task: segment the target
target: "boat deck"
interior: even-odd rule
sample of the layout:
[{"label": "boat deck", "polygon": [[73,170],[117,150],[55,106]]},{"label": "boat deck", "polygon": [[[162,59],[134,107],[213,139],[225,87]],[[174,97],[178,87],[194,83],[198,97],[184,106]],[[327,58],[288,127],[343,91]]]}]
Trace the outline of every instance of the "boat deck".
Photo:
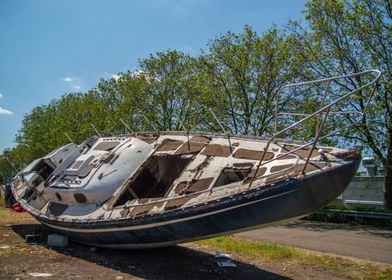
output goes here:
[{"label": "boat deck", "polygon": [[[327,147],[318,147],[314,149],[307,147],[300,148],[302,144],[286,140],[272,143],[265,152],[267,141],[261,138],[238,136],[228,138],[224,135],[208,134],[169,133],[145,133],[134,136],[124,136],[96,139],[90,147],[71,159],[62,170],[55,169],[52,175],[43,182],[25,202],[33,213],[54,219],[71,220],[119,219],[164,212],[217,200],[254,188],[261,188],[279,181],[306,175],[312,172],[323,172],[338,165],[341,160],[334,155],[347,151],[342,149]],[[16,194],[25,194],[24,185],[21,180]],[[128,166],[130,159],[139,163],[132,169]],[[134,160],[137,154],[144,155],[138,160]],[[108,182],[117,183],[117,185],[106,186]],[[96,194],[103,188],[107,193]],[[105,184],[106,187],[99,188],[100,183]],[[83,143],[78,149],[84,148]]]}]

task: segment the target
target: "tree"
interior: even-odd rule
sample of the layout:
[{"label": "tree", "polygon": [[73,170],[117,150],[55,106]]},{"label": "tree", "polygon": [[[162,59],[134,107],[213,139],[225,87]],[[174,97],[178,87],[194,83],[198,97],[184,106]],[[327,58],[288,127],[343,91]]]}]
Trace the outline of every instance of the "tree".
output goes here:
[{"label": "tree", "polygon": [[291,51],[291,37],[286,35],[275,27],[270,29],[259,37],[255,31],[249,26],[245,26],[244,31],[239,34],[229,32],[214,39],[209,45],[209,53],[203,53],[199,59],[201,76],[206,87],[206,106],[212,107],[227,126],[230,132],[237,134],[248,134],[261,135],[271,131],[271,121],[274,115],[274,100],[277,93],[285,84],[295,81],[301,70]]},{"label": "tree", "polygon": [[195,68],[195,59],[179,51],[169,51],[165,52],[161,52],[139,61],[139,67],[148,82],[145,87],[144,92],[140,93],[143,97],[139,103],[140,113],[145,115],[159,130],[183,130],[181,126],[185,123],[196,123],[191,119],[196,116],[197,104],[195,101],[200,94],[197,84]]},{"label": "tree", "polygon": [[[391,90],[392,86],[392,66],[391,5],[390,1],[378,0],[373,1],[367,0],[311,0],[306,5],[306,18],[309,28],[305,28],[297,22],[290,23],[289,28],[298,39],[296,43],[297,55],[316,77],[325,77],[363,71],[373,67],[382,71],[384,78],[376,93],[376,97],[367,110],[367,114],[359,124],[355,124],[352,115],[346,115],[345,121],[352,124],[351,134],[345,134],[346,139],[360,142],[373,152],[386,169],[385,183],[385,201],[387,207],[392,208],[392,126],[391,122],[392,118]],[[369,92],[361,91],[349,102],[350,109],[360,111],[364,109]],[[345,80],[347,81],[339,86],[351,90],[363,84],[367,81],[359,78]]]}]

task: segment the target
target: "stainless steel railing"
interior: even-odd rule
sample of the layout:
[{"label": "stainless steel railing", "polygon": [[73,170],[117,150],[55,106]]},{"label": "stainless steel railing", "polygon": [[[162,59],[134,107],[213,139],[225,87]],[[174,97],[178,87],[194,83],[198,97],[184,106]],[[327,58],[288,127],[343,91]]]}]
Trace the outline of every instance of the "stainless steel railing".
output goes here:
[{"label": "stainless steel railing", "polygon": [[[374,94],[377,85],[381,77],[381,71],[373,69],[361,72],[345,75],[310,81],[291,84],[285,86],[278,92],[276,100],[275,115],[275,134],[270,137],[259,161],[254,175],[249,183],[249,189],[256,178],[260,178],[256,176],[256,175],[261,166],[288,155],[307,147],[312,145],[312,147],[306,160],[302,172],[303,173],[318,142],[326,138],[336,134],[343,129],[338,129],[321,137],[321,134],[329,114],[356,114],[362,116],[355,123],[360,122],[366,111]],[[285,90],[289,88],[304,86],[314,84],[320,84],[323,83],[328,83],[327,87],[325,91],[320,105],[320,109],[310,114],[279,112],[279,104],[280,94]],[[284,133],[296,128],[306,122],[313,118],[317,118],[315,137],[313,140],[297,148],[280,155],[268,161],[264,161],[265,155],[271,143]],[[342,79],[353,78],[361,76],[369,75],[370,73],[376,76],[369,82],[352,90],[326,105],[324,103],[326,99],[328,92],[327,90],[331,82],[335,82]],[[370,88],[371,92],[362,111],[346,112],[348,111],[340,112],[331,112],[331,107],[344,101],[356,93],[366,88]],[[305,116],[302,119],[277,132],[278,120],[280,115]],[[320,118],[324,113],[324,118]]]},{"label": "stainless steel railing", "polygon": [[[369,70],[363,72],[317,80],[286,85],[281,90],[277,95],[275,115],[275,134],[269,138],[262,155],[257,165],[257,168],[249,184],[249,189],[255,179],[267,177],[276,173],[265,176],[255,176],[260,168],[260,167],[274,161],[312,145],[312,147],[306,160],[303,170],[304,171],[316,146],[319,141],[337,133],[339,130],[334,131],[324,136],[320,136],[329,115],[336,114],[356,114],[360,116],[363,116],[370,101],[374,93],[374,89],[381,77],[381,72],[377,70]],[[288,88],[302,86],[319,83],[331,82],[339,79],[350,78],[358,76],[368,75],[369,74],[375,74],[375,78],[370,82],[347,93],[326,105],[324,103],[327,96],[327,91],[324,93],[321,104],[320,109],[310,114],[282,112],[279,112],[279,100],[281,92]],[[282,153],[272,159],[265,161],[264,160],[265,155],[271,143],[275,140],[282,134],[298,126],[313,118],[318,118],[318,123],[316,126],[315,138],[311,141],[285,153]],[[330,110],[332,106],[341,102],[359,91],[372,86],[370,95],[366,103],[365,108],[362,112],[355,111],[333,112]],[[288,115],[303,116],[304,118],[277,132],[278,117],[283,115]],[[134,205],[130,205],[126,207],[132,208],[160,202],[174,200],[185,197],[190,197],[205,193],[211,192],[211,189],[207,189],[179,197],[173,197],[167,198],[157,201]],[[324,114],[323,118],[320,117],[323,112]],[[222,130],[226,133],[223,127]],[[298,160],[294,163],[297,164]],[[295,166],[291,166],[289,169]]]}]

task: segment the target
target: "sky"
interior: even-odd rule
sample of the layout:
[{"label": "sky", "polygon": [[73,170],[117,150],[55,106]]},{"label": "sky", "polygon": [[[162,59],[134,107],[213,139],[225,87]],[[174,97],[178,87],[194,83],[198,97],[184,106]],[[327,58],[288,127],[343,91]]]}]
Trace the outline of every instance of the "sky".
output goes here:
[{"label": "sky", "polygon": [[176,49],[197,56],[201,49],[207,49],[207,43],[215,37],[228,31],[242,32],[244,25],[249,25],[260,34],[273,25],[282,26],[290,19],[302,19],[305,0],[261,0],[257,1],[243,0],[157,0],[153,1],[109,0],[0,0],[0,152],[4,149],[15,145],[14,140],[24,115],[29,113],[35,106],[44,105],[68,92],[84,92],[95,86],[101,78],[109,78],[123,71],[136,70],[139,58],[145,58],[157,52]]}]

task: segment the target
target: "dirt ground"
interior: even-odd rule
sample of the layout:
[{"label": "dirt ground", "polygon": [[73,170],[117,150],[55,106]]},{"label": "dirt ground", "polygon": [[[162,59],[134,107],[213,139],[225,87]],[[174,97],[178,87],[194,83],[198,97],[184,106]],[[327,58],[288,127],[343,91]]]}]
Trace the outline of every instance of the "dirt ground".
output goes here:
[{"label": "dirt ground", "polygon": [[[8,209],[0,208],[0,279],[245,279],[249,280],[254,279],[340,279],[344,278],[336,272],[329,271],[324,268],[310,267],[299,265],[287,267],[274,263],[262,263],[257,260],[250,262],[235,260],[237,267],[233,268],[221,268],[217,266],[214,257],[214,251],[207,247],[194,243],[164,248],[144,250],[115,250],[92,248],[71,242],[68,248],[54,249],[46,246],[45,240],[35,245],[27,244],[24,239],[26,234],[41,234],[45,237],[50,231],[38,223],[26,213],[18,213],[12,212]],[[46,273],[46,276],[34,276],[34,273]]]}]

